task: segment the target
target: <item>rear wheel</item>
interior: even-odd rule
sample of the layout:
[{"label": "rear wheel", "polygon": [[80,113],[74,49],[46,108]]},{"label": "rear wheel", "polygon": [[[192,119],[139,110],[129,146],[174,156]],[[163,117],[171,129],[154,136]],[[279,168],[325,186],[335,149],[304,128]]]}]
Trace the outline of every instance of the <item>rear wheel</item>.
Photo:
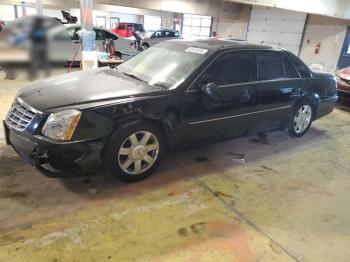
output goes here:
[{"label": "rear wheel", "polygon": [[287,128],[288,132],[291,137],[300,137],[304,135],[309,129],[311,125],[314,114],[313,108],[314,108],[311,102],[306,101],[298,105],[293,111],[290,115]]},{"label": "rear wheel", "polygon": [[142,46],[144,50],[149,48],[149,44],[145,43],[143,43]]},{"label": "rear wheel", "polygon": [[122,126],[112,135],[106,154],[106,164],[109,170],[119,179],[129,182],[137,181],[145,178],[151,174],[157,167],[163,154],[164,149],[163,142],[163,135],[157,128],[147,122],[141,121],[139,122],[128,123]]}]

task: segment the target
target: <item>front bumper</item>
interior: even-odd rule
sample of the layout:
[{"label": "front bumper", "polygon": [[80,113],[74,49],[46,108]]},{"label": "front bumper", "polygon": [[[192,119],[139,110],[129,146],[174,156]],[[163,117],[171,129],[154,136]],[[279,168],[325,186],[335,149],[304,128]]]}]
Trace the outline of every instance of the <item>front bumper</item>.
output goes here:
[{"label": "front bumper", "polygon": [[51,140],[39,135],[37,136],[33,135],[26,131],[19,132],[8,127],[3,121],[6,143],[12,146],[15,151],[27,162],[38,169],[43,174],[50,177],[61,177],[84,176],[95,174],[102,166],[102,153],[104,141],[100,139],[74,142],[60,142]]}]

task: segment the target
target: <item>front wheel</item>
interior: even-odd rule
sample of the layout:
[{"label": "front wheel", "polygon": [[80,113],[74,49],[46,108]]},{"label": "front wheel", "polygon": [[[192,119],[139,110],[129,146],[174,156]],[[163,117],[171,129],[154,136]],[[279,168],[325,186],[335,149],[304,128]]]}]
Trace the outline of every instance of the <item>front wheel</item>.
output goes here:
[{"label": "front wheel", "polygon": [[309,129],[311,125],[313,118],[314,115],[313,106],[310,102],[304,102],[299,105],[295,107],[295,108],[290,115],[288,121],[287,126],[287,130],[290,136],[293,137],[300,137],[304,135]]},{"label": "front wheel", "polygon": [[106,164],[108,169],[119,179],[128,182],[134,182],[145,178],[151,174],[157,167],[164,152],[163,139],[162,133],[155,127],[147,122],[140,121],[138,122],[128,123],[124,125],[112,135],[106,154]]},{"label": "front wheel", "polygon": [[142,46],[143,49],[145,50],[149,48],[149,44],[145,43],[143,43]]}]

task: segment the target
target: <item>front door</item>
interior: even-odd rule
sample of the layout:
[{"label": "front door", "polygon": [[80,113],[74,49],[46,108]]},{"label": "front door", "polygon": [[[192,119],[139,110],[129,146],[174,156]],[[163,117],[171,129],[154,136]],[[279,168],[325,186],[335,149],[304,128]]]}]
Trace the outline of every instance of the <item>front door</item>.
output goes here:
[{"label": "front door", "polygon": [[[190,88],[184,94],[181,111],[181,130],[183,130],[182,139],[186,138],[190,141],[198,142],[202,140],[214,140],[237,136],[244,134],[249,132],[251,126],[250,115],[254,110],[255,98],[255,92],[254,87],[251,81],[255,74],[255,67],[253,64],[253,51],[230,51],[219,55],[200,75]],[[213,91],[217,94],[212,96],[208,93],[204,91],[203,86],[214,86]]]}]

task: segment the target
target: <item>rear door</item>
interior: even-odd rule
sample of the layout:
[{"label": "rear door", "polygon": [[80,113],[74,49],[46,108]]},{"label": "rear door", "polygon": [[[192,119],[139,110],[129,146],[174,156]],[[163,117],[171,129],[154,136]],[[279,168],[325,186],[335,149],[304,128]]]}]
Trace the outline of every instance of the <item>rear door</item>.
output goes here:
[{"label": "rear door", "polygon": [[255,52],[257,71],[255,87],[255,105],[257,114],[256,115],[256,129],[262,130],[265,129],[272,129],[281,127],[292,107],[300,96],[303,86],[303,81],[295,67],[288,57],[284,52],[271,50],[259,50]]},{"label": "rear door", "polygon": [[56,62],[61,62],[65,63],[72,60],[75,54],[75,61],[81,61],[80,43],[80,39],[77,33],[80,29],[80,27],[64,27],[58,31],[54,33],[53,40],[49,46],[49,58]]}]

